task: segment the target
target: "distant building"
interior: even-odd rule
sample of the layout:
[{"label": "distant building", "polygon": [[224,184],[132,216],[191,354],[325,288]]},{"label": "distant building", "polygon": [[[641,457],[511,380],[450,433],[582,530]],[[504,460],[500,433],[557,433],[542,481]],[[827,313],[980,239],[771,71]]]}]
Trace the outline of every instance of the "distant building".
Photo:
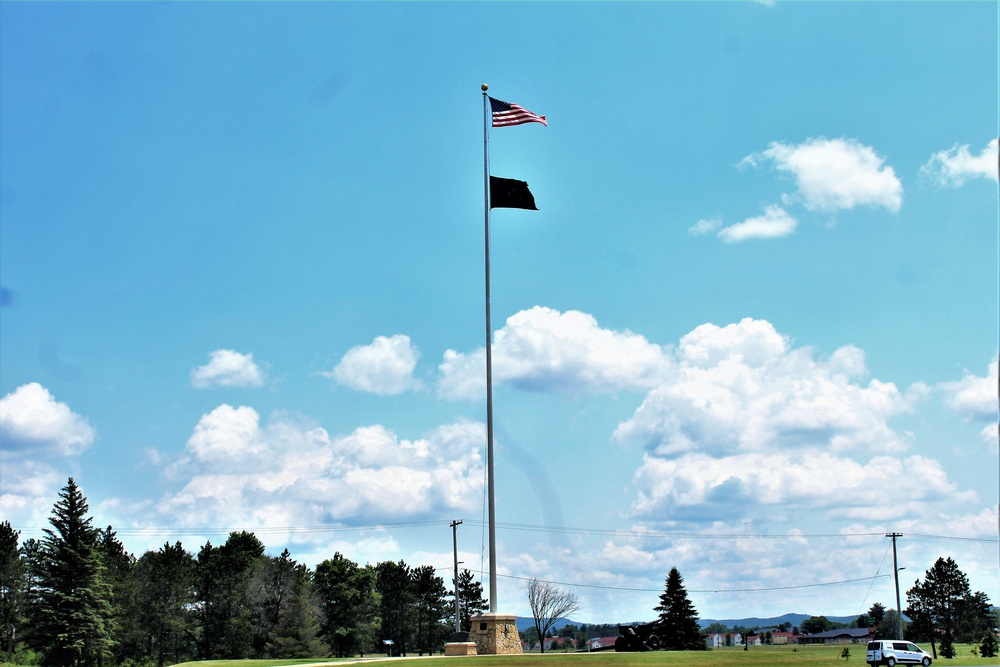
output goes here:
[{"label": "distant building", "polygon": [[[744,646],[744,638],[742,634],[738,632],[727,632],[725,633],[715,633],[706,635],[706,646],[709,648],[719,648],[727,646]],[[762,645],[763,635],[759,633],[755,635],[751,635],[749,639],[750,645],[758,646]],[[730,637],[728,645],[726,641],[727,636]]]},{"label": "distant building", "polygon": [[614,646],[618,636],[611,636],[609,637],[598,637],[592,638],[587,641],[587,648],[591,650],[610,647]]},{"label": "distant building", "polygon": [[870,637],[867,628],[843,628],[807,635],[802,635],[799,639],[799,644],[853,644],[866,643]]}]

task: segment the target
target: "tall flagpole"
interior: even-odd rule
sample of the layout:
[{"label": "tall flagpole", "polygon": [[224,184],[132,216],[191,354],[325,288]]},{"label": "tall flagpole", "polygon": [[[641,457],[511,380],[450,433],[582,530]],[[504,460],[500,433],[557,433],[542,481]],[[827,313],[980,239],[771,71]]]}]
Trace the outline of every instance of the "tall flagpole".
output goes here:
[{"label": "tall flagpole", "polygon": [[490,228],[488,134],[490,114],[487,91],[488,87],[484,82],[481,87],[483,92],[484,112],[484,198],[485,220],[485,301],[486,323],[486,375],[487,419],[487,469],[489,564],[489,606],[491,614],[497,612],[497,584],[496,563],[494,469],[494,449],[492,387],[492,356],[491,352],[492,342],[490,292]]}]

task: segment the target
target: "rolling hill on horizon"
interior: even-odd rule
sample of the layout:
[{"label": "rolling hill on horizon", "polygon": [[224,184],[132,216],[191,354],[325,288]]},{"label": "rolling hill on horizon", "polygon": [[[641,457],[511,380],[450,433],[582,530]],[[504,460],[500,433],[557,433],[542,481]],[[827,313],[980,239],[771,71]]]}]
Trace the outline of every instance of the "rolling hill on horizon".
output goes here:
[{"label": "rolling hill on horizon", "polygon": [[[728,628],[739,626],[756,629],[767,629],[776,627],[783,623],[788,623],[794,626],[800,626],[803,621],[809,619],[812,615],[800,613],[787,613],[780,616],[763,618],[759,617],[750,617],[738,619],[699,619],[699,624],[703,629],[714,623],[720,623]],[[516,624],[519,632],[523,632],[534,625],[533,618],[517,616]],[[570,619],[559,619],[553,626],[553,630],[557,631],[566,625],[573,625],[580,626],[584,623]],[[858,617],[854,616],[826,616],[830,621],[839,624],[847,624],[852,622]],[[650,622],[656,618],[652,615],[649,619],[621,622],[622,625]],[[600,625],[603,623],[585,623],[589,625]],[[617,625],[617,622],[605,622],[606,624]]]}]

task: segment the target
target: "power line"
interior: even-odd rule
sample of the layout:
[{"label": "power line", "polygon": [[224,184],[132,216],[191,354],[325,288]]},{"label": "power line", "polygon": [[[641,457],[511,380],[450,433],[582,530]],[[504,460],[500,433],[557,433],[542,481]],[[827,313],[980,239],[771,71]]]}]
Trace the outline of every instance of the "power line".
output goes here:
[{"label": "power line", "polygon": [[1000,543],[1000,538],[979,538],[971,537],[949,536],[909,533],[907,533],[907,537],[915,537],[929,539],[975,542],[988,543]]},{"label": "power line", "polygon": [[[770,587],[725,589],[687,589],[691,593],[712,593],[763,592],[823,587],[868,581],[880,578],[888,578],[888,574],[829,582]],[[605,586],[601,585],[539,580],[549,584],[574,587],[607,590],[660,593],[663,589]],[[509,575],[497,575],[504,578],[531,582],[532,578]]]},{"label": "power line", "polygon": [[[874,585],[875,578],[873,577],[865,596],[863,600],[860,608],[858,613],[859,617],[863,611],[868,598]],[[889,547],[887,547],[885,551],[878,567],[876,571],[876,576],[878,576],[885,561],[887,554],[888,556]]]},{"label": "power line", "polygon": [[[871,532],[833,533],[758,534],[747,533],[703,533],[609,529],[568,527],[510,523],[498,523],[496,527],[508,530],[517,530],[527,532],[627,537],[666,538],[701,539],[839,539],[863,537],[884,537],[884,531]],[[908,536],[926,539],[953,540],[989,543],[1000,543],[1000,538],[982,538],[908,533]]]},{"label": "power line", "polygon": [[877,537],[883,536],[883,532],[858,533],[780,534],[720,533],[703,533],[612,529],[584,528],[534,525],[530,524],[498,523],[496,527],[508,530],[517,530],[527,532],[536,532],[568,534],[629,537],[664,538],[710,539],[791,539],[814,538]]}]

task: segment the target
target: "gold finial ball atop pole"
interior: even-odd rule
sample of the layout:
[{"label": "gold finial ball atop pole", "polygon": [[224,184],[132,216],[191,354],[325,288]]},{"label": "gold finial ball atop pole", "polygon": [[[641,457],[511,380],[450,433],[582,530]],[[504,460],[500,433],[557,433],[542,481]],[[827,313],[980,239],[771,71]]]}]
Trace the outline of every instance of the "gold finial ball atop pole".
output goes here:
[{"label": "gold finial ball atop pole", "polygon": [[488,85],[484,83],[485,84],[482,84],[481,88],[484,92],[488,90]]}]

